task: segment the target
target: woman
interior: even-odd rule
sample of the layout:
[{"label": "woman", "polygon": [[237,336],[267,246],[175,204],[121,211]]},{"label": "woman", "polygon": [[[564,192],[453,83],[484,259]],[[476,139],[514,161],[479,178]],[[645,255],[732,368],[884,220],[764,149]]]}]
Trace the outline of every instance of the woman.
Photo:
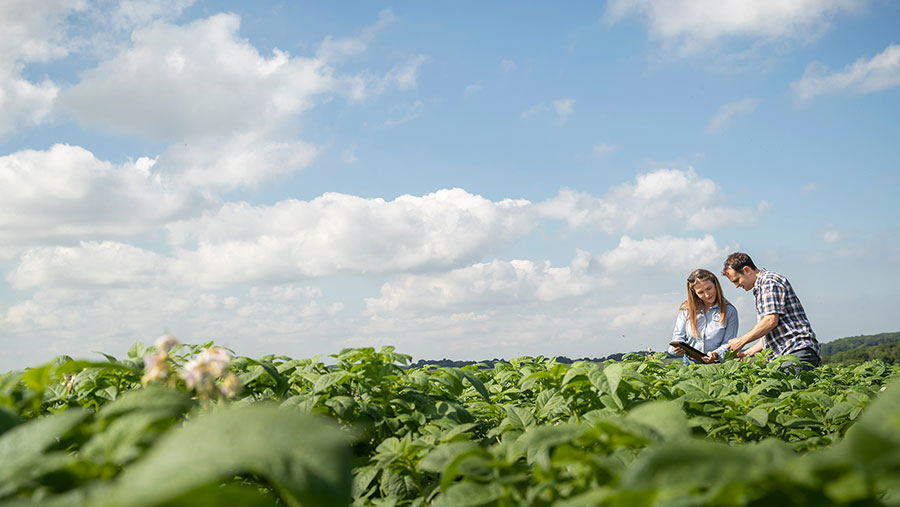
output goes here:
[{"label": "woman", "polygon": [[[739,324],[737,310],[725,299],[719,282],[715,274],[705,269],[696,269],[687,279],[687,300],[681,305],[673,333],[672,341],[682,341],[704,353],[703,362],[709,363],[723,360],[728,348],[728,341],[736,336]],[[685,355],[685,350],[679,346],[669,346],[669,353],[684,356],[685,363],[695,362]]]}]

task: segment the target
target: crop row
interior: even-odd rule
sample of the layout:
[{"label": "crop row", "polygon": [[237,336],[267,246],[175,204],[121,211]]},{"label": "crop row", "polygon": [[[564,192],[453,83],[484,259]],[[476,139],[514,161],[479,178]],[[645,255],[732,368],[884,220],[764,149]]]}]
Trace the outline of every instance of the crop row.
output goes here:
[{"label": "crop row", "polygon": [[775,500],[783,504],[900,504],[900,384],[893,382],[900,368],[873,361],[850,367],[828,365],[799,374],[783,359],[726,363],[700,367],[664,362],[662,356],[630,357],[621,362],[561,364],[544,357],[515,359],[485,368],[405,368],[411,358],[389,347],[348,349],[331,357],[331,365],[314,359],[232,357],[231,352],[208,345],[180,345],[170,340],[147,348],[135,343],[127,358],[98,363],[59,358],[46,365],[0,376],[0,501],[14,505],[217,505],[222,503],[250,505],[581,505],[591,504],[666,505],[736,505]]}]

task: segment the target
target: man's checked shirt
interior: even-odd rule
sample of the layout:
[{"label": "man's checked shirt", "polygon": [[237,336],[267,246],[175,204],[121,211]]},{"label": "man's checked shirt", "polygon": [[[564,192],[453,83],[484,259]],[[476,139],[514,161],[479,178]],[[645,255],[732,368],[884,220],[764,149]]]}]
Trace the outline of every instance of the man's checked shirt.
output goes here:
[{"label": "man's checked shirt", "polygon": [[764,337],[766,347],[772,348],[776,356],[792,353],[803,348],[810,348],[819,354],[819,344],[812,329],[803,307],[787,279],[783,276],[774,272],[761,269],[754,285],[753,292],[755,296],[758,318],[772,314],[778,314],[778,325]]}]

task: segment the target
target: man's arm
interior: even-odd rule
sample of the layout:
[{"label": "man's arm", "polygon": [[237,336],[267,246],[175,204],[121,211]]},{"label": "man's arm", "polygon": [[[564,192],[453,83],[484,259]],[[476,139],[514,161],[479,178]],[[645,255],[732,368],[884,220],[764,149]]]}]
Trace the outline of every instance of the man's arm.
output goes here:
[{"label": "man's arm", "polygon": [[763,337],[775,328],[778,324],[779,315],[776,313],[763,316],[752,329],[741,337],[734,338],[728,341],[728,348],[734,351],[738,351],[748,343]]},{"label": "man's arm", "polygon": [[740,358],[751,357],[763,349],[763,341],[757,341],[756,343],[744,352],[737,352],[737,356]]}]

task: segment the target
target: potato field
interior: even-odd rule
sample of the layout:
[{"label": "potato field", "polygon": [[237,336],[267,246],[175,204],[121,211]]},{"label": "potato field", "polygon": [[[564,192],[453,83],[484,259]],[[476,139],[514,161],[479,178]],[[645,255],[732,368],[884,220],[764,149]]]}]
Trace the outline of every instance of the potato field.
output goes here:
[{"label": "potato field", "polygon": [[347,349],[327,358],[243,357],[211,344],[186,345],[164,336],[154,345],[134,344],[126,358],[89,361],[60,357],[44,365],[0,375],[0,505],[82,506],[365,505],[393,506],[772,505],[900,505],[900,368],[873,361],[851,366],[829,365],[797,374],[784,359],[727,362],[706,366],[687,366],[678,361],[667,364],[663,355],[628,356],[621,362],[563,364],[544,357],[525,357],[497,363],[491,368],[405,368],[411,359],[390,347]]}]

